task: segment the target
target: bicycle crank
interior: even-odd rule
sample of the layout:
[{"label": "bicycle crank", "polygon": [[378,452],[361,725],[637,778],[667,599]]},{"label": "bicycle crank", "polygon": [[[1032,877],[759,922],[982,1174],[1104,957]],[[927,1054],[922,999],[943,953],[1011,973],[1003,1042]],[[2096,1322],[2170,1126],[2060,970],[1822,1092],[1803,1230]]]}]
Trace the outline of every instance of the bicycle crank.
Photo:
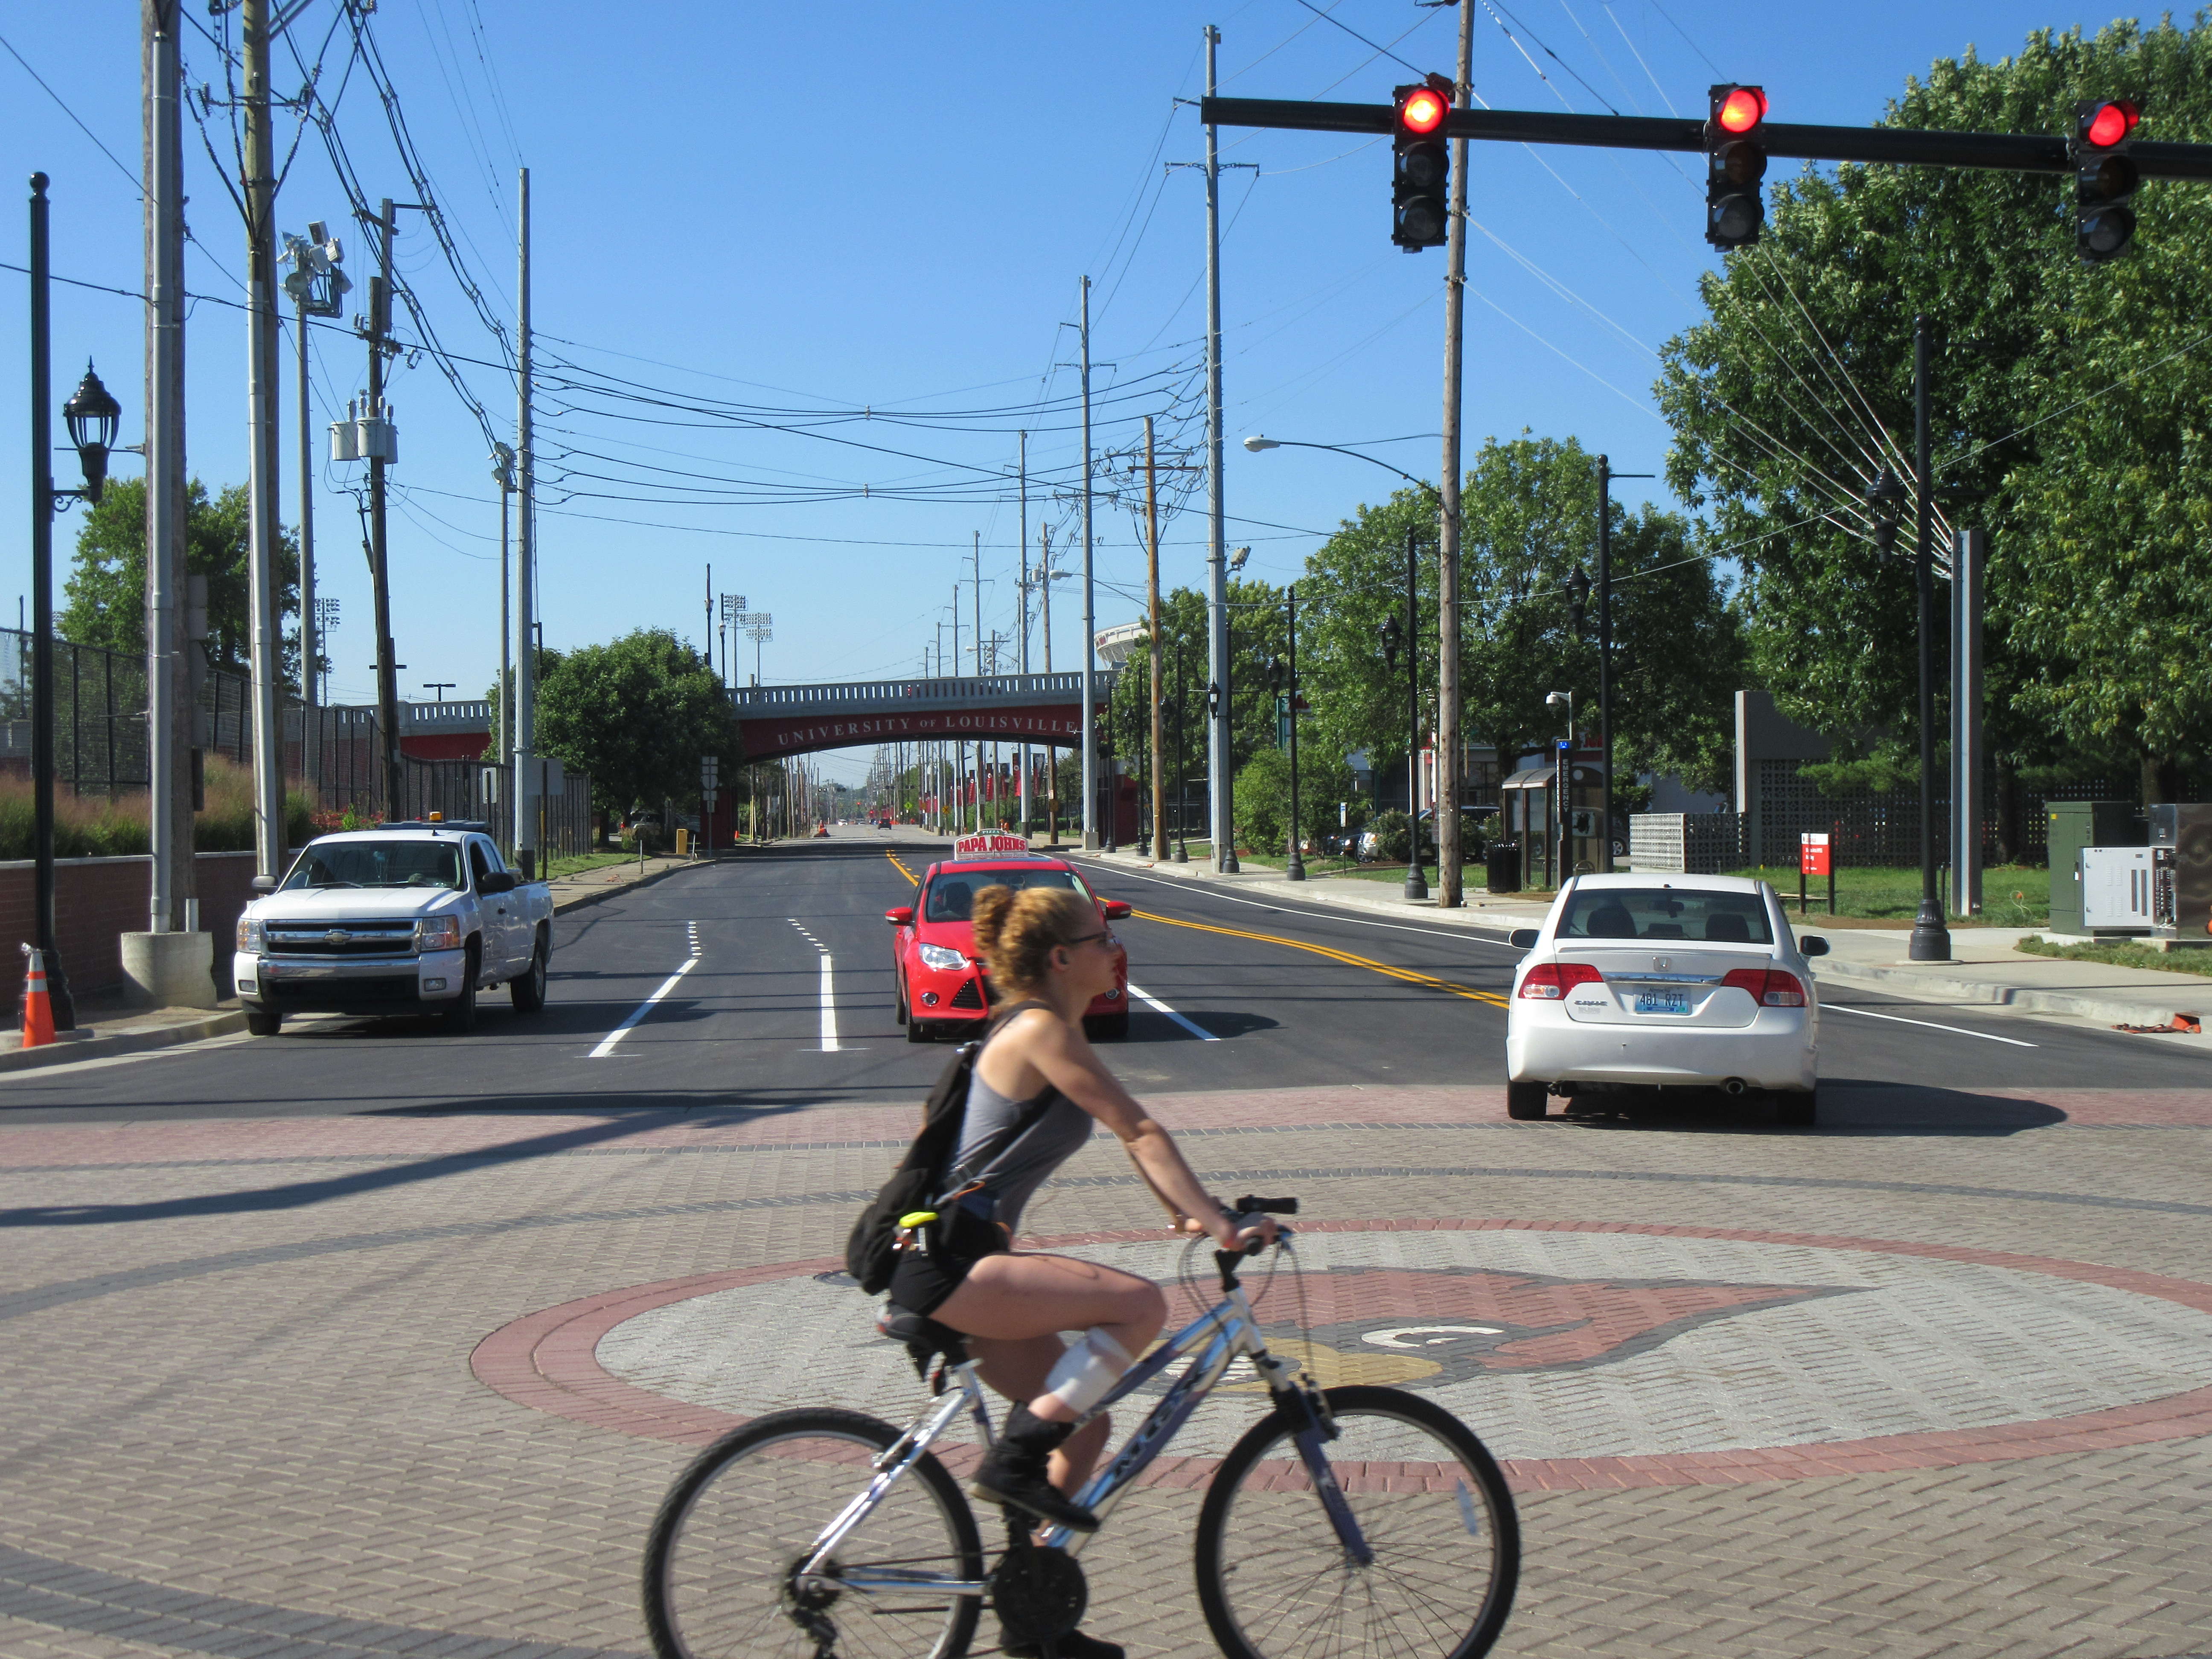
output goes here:
[{"label": "bicycle crank", "polygon": [[1037,1645],[1049,1656],[1057,1640],[1077,1628],[1088,1605],[1087,1583],[1080,1563],[1060,1550],[1024,1541],[1008,1549],[989,1578],[992,1603],[1002,1624],[1006,1646]]}]

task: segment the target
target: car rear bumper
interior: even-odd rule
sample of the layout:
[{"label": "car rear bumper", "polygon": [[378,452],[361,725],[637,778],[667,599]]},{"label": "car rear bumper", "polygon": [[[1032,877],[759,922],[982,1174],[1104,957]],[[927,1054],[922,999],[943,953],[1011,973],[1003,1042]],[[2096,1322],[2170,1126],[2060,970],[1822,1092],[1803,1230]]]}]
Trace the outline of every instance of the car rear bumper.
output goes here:
[{"label": "car rear bumper", "polygon": [[366,1015],[401,1013],[446,1008],[461,995],[468,963],[465,950],[340,959],[234,952],[232,982],[244,1006],[270,1012],[331,1012]]},{"label": "car rear bumper", "polygon": [[1816,1029],[1805,1010],[1763,1011],[1750,1026],[1730,1029],[1656,1029],[1574,1022],[1555,1009],[1515,1009],[1507,1033],[1507,1073],[1510,1082],[1578,1082],[1672,1086],[1711,1086],[1737,1079],[1760,1089],[1811,1090],[1817,1082]]}]

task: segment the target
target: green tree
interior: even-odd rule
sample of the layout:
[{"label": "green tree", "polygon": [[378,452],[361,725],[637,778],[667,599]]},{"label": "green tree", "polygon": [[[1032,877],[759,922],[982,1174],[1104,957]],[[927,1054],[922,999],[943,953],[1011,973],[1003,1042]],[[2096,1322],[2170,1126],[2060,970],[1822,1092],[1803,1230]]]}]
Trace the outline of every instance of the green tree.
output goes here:
[{"label": "green tree", "polygon": [[[146,494],[143,480],[111,481],[99,505],[88,510],[78,533],[73,568],[64,586],[64,608],[58,620],[58,633],[73,642],[140,655],[146,650]],[[185,526],[187,570],[207,578],[210,666],[243,673],[248,672],[250,643],[249,496],[245,485],[228,486],[210,501],[204,483],[194,478],[187,487]],[[277,559],[282,617],[291,619],[282,635],[282,672],[290,683],[298,681],[299,549],[292,531],[280,533]]]},{"label": "green tree", "polygon": [[[2212,204],[2197,184],[2148,181],[2136,200],[2140,228],[2128,257],[2091,267],[2076,258],[2070,179],[1961,169],[1846,166],[1803,173],[1772,190],[1765,235],[1703,283],[1707,319],[1668,343],[1657,392],[1675,437],[1668,477],[1679,495],[1711,512],[1717,543],[1735,549],[1746,571],[1741,605],[1753,671],[1795,719],[1859,740],[1867,764],[1893,772],[1917,743],[1915,617],[1910,566],[1879,568],[1862,495],[1885,459],[1910,485],[1913,317],[1930,321],[1937,509],[1953,523],[1988,526],[1987,715],[2010,842],[2019,838],[2008,780],[2023,769],[2081,771],[2116,757],[2154,791],[2174,787],[2180,767],[2204,757],[2212,672],[2196,644],[2212,626],[2212,598],[2195,575],[2207,538],[2204,422],[2212,372],[2191,352],[2212,300]],[[1941,59],[1889,106],[1887,121],[1901,127],[2000,131],[2067,131],[2078,99],[2125,94],[2147,111],[2142,138],[2201,141],[2212,135],[2212,28],[2202,15],[2190,29],[2118,21],[2097,34],[2035,33],[2014,58]],[[1914,511],[1907,501],[1899,550],[1911,551]]]},{"label": "green tree", "polygon": [[[1595,461],[1577,441],[1524,436],[1503,443],[1485,440],[1462,492],[1462,619],[1460,676],[1468,743],[1494,743],[1504,762],[1559,735],[1562,719],[1544,701],[1551,690],[1574,691],[1578,725],[1595,736],[1598,672],[1597,599],[1593,592],[1581,632],[1573,628],[1568,584],[1577,565],[1595,576],[1597,504]],[[1614,730],[1618,774],[1674,769],[1707,787],[1730,770],[1733,693],[1743,682],[1739,630],[1689,523],[1647,507],[1632,514],[1614,502],[1612,536]],[[1407,535],[1414,537],[1419,623],[1416,638],[1422,741],[1432,735],[1436,700],[1436,502],[1427,491],[1401,490],[1379,507],[1364,507],[1309,560],[1311,626],[1302,625],[1301,671],[1318,729],[1334,752],[1364,748],[1382,769],[1403,767],[1408,744],[1407,664],[1387,667],[1379,639],[1387,618],[1405,617]]]},{"label": "green tree", "polygon": [[590,773],[596,804],[604,811],[623,812],[637,801],[690,800],[698,793],[701,757],[718,756],[724,776],[733,775],[740,763],[737,728],[716,674],[696,652],[666,629],[638,629],[608,644],[580,647],[546,664],[538,688],[536,732],[539,747],[569,768]]},{"label": "green tree", "polygon": [[[1291,819],[1291,769],[1288,750],[1273,745],[1258,750],[1237,775],[1234,798],[1239,823],[1255,849],[1273,857],[1286,854]],[[1298,818],[1304,839],[1311,843],[1337,827],[1339,804],[1352,799],[1353,786],[1352,771],[1344,758],[1308,748],[1302,723],[1298,772]]]}]

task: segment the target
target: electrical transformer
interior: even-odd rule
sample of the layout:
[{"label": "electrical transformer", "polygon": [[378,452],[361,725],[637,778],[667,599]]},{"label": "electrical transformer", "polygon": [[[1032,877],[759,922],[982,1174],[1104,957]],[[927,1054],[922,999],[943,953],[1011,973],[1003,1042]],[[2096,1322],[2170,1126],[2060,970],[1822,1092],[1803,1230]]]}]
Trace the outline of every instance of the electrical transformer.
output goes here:
[{"label": "electrical transformer", "polygon": [[2152,922],[2154,936],[2189,945],[2212,945],[2212,804],[2198,803],[2153,804],[2146,808],[2152,857]]}]

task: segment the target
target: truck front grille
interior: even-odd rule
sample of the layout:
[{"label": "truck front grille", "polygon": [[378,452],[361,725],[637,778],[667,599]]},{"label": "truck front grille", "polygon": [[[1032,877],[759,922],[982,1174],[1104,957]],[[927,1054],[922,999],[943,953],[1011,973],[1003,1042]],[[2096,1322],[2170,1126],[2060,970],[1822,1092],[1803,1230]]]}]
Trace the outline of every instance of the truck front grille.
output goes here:
[{"label": "truck front grille", "polygon": [[269,924],[264,930],[265,949],[270,955],[307,955],[327,957],[407,954],[414,952],[415,930],[412,922],[374,921],[340,921],[315,925]]}]

